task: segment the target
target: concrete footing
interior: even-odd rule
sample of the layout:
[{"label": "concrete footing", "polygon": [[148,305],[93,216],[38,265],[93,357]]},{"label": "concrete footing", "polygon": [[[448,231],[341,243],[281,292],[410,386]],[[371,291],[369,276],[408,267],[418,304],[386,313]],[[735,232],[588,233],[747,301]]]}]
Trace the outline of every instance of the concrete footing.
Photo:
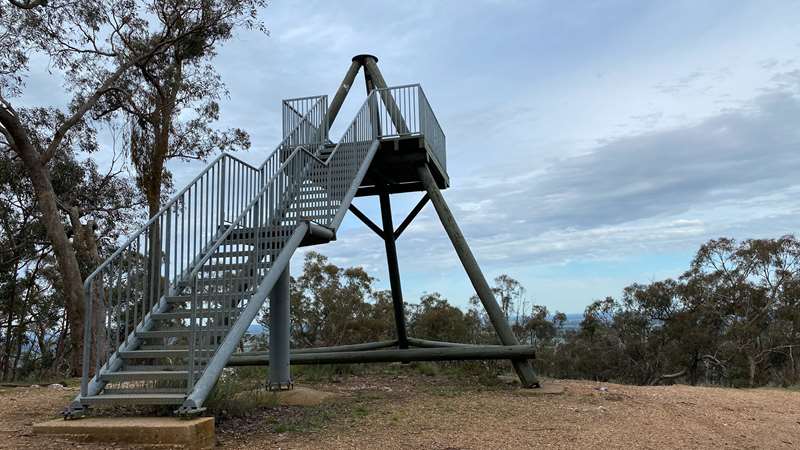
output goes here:
[{"label": "concrete footing", "polygon": [[84,442],[102,442],[126,444],[139,444],[145,446],[166,446],[174,448],[199,449],[213,449],[216,443],[213,417],[205,417],[188,420],[166,417],[116,417],[112,418],[87,418],[76,420],[68,420],[58,419],[33,425],[33,430],[36,435],[53,435],[67,437]]}]

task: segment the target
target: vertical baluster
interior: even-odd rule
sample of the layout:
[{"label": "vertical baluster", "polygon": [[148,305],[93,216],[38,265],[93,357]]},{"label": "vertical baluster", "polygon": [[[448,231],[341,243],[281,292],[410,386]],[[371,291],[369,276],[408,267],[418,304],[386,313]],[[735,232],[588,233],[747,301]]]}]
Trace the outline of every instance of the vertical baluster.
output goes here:
[{"label": "vertical baluster", "polygon": [[197,312],[196,310],[198,290],[198,283],[197,276],[192,278],[192,290],[190,306],[190,321],[189,325],[190,329],[190,335],[188,341],[188,364],[187,394],[191,391],[194,386],[195,374],[195,344],[197,336],[196,316]]},{"label": "vertical baluster", "polygon": [[[95,376],[99,376],[103,357],[102,347],[104,343],[105,339],[98,335],[100,327],[105,324],[107,315],[103,315],[99,306],[103,304],[102,292],[105,284],[104,280],[105,270],[98,275],[99,284],[95,285],[90,298],[90,304],[94,304],[95,300],[95,296],[97,296],[98,310],[96,311],[92,307],[91,319],[92,325],[94,329],[95,359]],[[85,344],[87,345],[91,345],[91,340]]]},{"label": "vertical baluster", "polygon": [[164,255],[165,255],[164,264],[165,266],[164,271],[166,280],[165,281],[166,284],[165,289],[167,293],[169,293],[171,281],[170,267],[171,257],[171,244],[172,222],[172,206],[169,206],[165,212]]},{"label": "vertical baluster", "polygon": [[197,248],[203,244],[199,242],[198,227],[198,209],[197,205],[198,197],[198,185],[195,185],[192,190],[193,210],[193,220],[192,227],[190,233],[192,236],[193,253],[192,260],[194,263],[200,255],[202,248]]},{"label": "vertical baluster", "polygon": [[223,226],[225,218],[225,193],[226,195],[225,177],[226,159],[228,159],[224,157],[221,161],[221,168],[219,176],[218,184],[219,188],[219,226],[221,230]]},{"label": "vertical baluster", "polygon": [[126,274],[125,279],[125,301],[129,309],[133,307],[133,320],[132,322],[134,330],[139,323],[138,316],[138,309],[135,301],[132,301],[132,279],[131,270],[133,266],[130,255],[131,253],[131,246],[130,244],[123,254],[124,255],[125,269]]},{"label": "vertical baluster", "polygon": [[155,299],[157,304],[159,303],[163,293],[162,275],[162,271],[164,267],[163,261],[164,255],[163,251],[165,223],[163,213],[158,217],[156,229],[157,235],[157,240],[154,246],[156,253],[153,257],[155,269],[154,273],[155,285]]},{"label": "vertical baluster", "polygon": [[[119,305],[114,302],[115,297],[113,287],[114,272],[118,269],[117,264],[113,262],[108,266],[109,281],[104,290],[104,295],[108,295],[108,308],[105,312],[106,317],[108,317],[107,321],[110,322],[110,326],[106,329],[105,337],[108,345],[104,350],[104,363],[109,354],[117,349],[120,343],[122,330],[121,325],[120,310]],[[110,335],[113,332],[114,335],[113,340]]]},{"label": "vertical baluster", "polygon": [[117,270],[117,280],[115,288],[117,292],[118,305],[125,310],[124,321],[124,338],[123,343],[126,344],[128,343],[129,335],[133,330],[130,329],[130,314],[129,305],[123,301],[122,269],[122,265],[124,264],[124,258],[119,261],[119,266]]},{"label": "vertical baluster", "polygon": [[145,315],[151,311],[150,303],[151,301],[151,284],[148,279],[151,275],[151,262],[148,256],[150,227],[147,227],[146,231],[142,234],[143,238],[143,248],[138,249],[142,252],[140,256],[143,262],[142,285],[142,289],[145,312]]}]

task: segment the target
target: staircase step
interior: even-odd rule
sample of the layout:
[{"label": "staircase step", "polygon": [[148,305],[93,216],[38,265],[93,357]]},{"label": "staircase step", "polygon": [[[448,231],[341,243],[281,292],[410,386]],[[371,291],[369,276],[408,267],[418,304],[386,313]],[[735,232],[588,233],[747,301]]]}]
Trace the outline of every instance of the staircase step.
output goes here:
[{"label": "staircase step", "polygon": [[[253,291],[247,291],[243,292],[211,294],[199,294],[196,301],[224,301],[242,299],[246,298],[251,295],[252,295]],[[177,295],[165,297],[168,304],[180,304],[187,303],[192,301],[192,295]]]},{"label": "staircase step", "polygon": [[158,344],[143,344],[138,347],[138,350],[157,350],[164,349],[187,350],[189,345],[185,344],[172,344],[168,345]]},{"label": "staircase step", "polygon": [[157,394],[121,394],[101,395],[81,397],[80,401],[84,404],[95,405],[120,405],[143,404],[149,404],[153,405],[160,404],[182,404],[186,397],[186,394],[171,393]]},{"label": "staircase step", "polygon": [[186,350],[134,350],[132,351],[123,351],[116,353],[123,359],[153,359],[177,357],[187,357],[189,352]]},{"label": "staircase step", "polygon": [[[203,278],[198,278],[198,286],[202,286],[221,285],[233,287],[239,283],[243,284],[254,281],[253,277],[231,277],[227,276],[225,277]],[[187,281],[178,282],[178,288],[183,289],[190,288],[193,283]]]},{"label": "staircase step", "polygon": [[102,391],[101,395],[115,395],[138,394],[151,394],[155,395],[174,394],[180,394],[185,395],[186,391],[186,387],[177,387],[167,388],[161,387],[163,388],[107,388]]},{"label": "staircase step", "polygon": [[[137,331],[136,336],[140,338],[159,338],[182,337],[191,336],[191,330],[187,328],[175,328],[171,329],[164,329],[145,331]],[[229,328],[221,327],[216,328],[204,328],[202,332],[214,332],[219,334],[223,334],[227,332]]]},{"label": "staircase step", "polygon": [[260,237],[262,241],[279,240],[287,240],[294,230],[294,227],[286,226],[281,226],[279,227],[273,226],[266,228],[239,228],[232,231],[227,240],[247,239],[254,240],[258,237]]},{"label": "staircase step", "polygon": [[255,250],[251,249],[249,250],[219,250],[215,252],[211,257],[217,259],[226,258],[237,258],[255,256]]},{"label": "staircase step", "polygon": [[[251,269],[256,266],[254,263],[248,262],[243,262],[239,263],[207,263],[202,266],[201,271],[206,272],[232,271],[236,271],[245,270]],[[269,263],[267,262],[263,261],[256,265],[260,268],[264,268],[269,267]]]},{"label": "staircase step", "polygon": [[104,381],[111,382],[133,381],[140,380],[153,380],[176,379],[185,379],[188,375],[188,371],[184,370],[154,370],[150,371],[124,371],[102,374],[100,378]]},{"label": "staircase step", "polygon": [[[163,313],[152,313],[150,316],[152,320],[162,320],[160,321],[190,319],[193,313],[189,310],[185,310],[183,311],[179,311]],[[226,318],[237,317],[230,314],[239,310],[237,310],[226,308],[224,309],[198,309],[196,312],[196,317],[203,317]]]},{"label": "staircase step", "polygon": [[[124,367],[126,372],[148,372],[155,371],[153,372],[166,371],[187,371],[188,369],[187,365],[180,364],[176,365],[152,365],[130,364],[126,363]],[[204,364],[204,360],[195,360],[195,368],[201,368]]]}]

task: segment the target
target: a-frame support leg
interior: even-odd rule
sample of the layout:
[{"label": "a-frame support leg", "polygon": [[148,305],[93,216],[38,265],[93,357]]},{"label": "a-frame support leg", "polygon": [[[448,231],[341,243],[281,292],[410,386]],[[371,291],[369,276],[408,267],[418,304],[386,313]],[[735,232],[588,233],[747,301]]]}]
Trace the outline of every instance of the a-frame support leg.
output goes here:
[{"label": "a-frame support leg", "polygon": [[269,295],[270,309],[269,327],[270,345],[270,363],[268,379],[268,390],[275,390],[292,389],[292,383],[290,369],[290,306],[289,269],[287,264]]},{"label": "a-frame support leg", "polygon": [[[442,195],[427,165],[420,165],[418,169],[418,173],[441,221],[473,285],[503,345],[518,345],[519,343],[506,319],[476,261],[464,237]],[[539,382],[528,359],[513,359],[512,362],[515,370],[521,382],[523,387],[539,387]]]},{"label": "a-frame support leg", "polygon": [[402,293],[393,224],[391,210],[390,196],[384,185],[379,195],[382,220],[382,228],[383,238],[385,245],[390,283],[397,334],[398,344],[399,348],[404,349],[409,348],[406,326],[404,304]]}]

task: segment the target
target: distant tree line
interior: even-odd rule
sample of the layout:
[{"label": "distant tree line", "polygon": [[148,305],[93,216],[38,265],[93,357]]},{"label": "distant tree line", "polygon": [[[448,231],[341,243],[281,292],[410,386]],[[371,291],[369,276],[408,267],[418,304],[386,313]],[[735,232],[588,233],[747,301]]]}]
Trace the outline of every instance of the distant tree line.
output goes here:
[{"label": "distant tree line", "polygon": [[[564,327],[568,316],[527,300],[523,285],[506,274],[494,279],[494,293],[520,342],[537,347],[536,366],[539,372],[552,377],[586,379],[648,385],[672,383],[705,384],[742,387],[770,385],[785,386],[800,384],[800,243],[793,236],[736,242],[730,239],[711,240],[700,248],[686,272],[678,278],[628,286],[620,299],[609,297],[589,304],[578,327]],[[296,347],[331,346],[395,338],[391,293],[373,288],[375,280],[360,267],[340,268],[318,253],[307,253],[302,274],[291,280],[292,338]],[[423,295],[416,304],[407,304],[409,334],[419,338],[470,343],[498,344],[494,332],[477,299],[473,297],[466,312],[452,304],[437,292]],[[266,306],[261,322],[267,327],[269,310]]]},{"label": "distant tree line", "polygon": [[[263,28],[256,17],[265,0],[81,0],[0,0],[0,380],[80,374],[86,301],[83,280],[120,245],[120,241],[162,205],[174,186],[167,163],[172,160],[202,160],[219,151],[247,149],[250,137],[241,129],[219,130],[212,126],[220,115],[219,100],[227,94],[213,63],[217,50],[241,28]],[[495,279],[495,294],[519,339],[538,348],[538,371],[551,376],[608,380],[644,384],[679,382],[745,386],[798,384],[800,316],[797,239],[790,237],[736,242],[726,239],[710,241],[699,250],[686,273],[677,279],[627,287],[620,299],[607,298],[590,304],[578,329],[565,329],[566,316],[529,301],[521,284],[505,274]],[[315,252],[306,257],[304,270],[292,283],[292,335],[295,346],[306,347],[354,343],[395,337],[390,293],[375,289],[375,280],[361,268],[340,268]],[[415,337],[476,343],[496,343],[494,332],[475,298],[464,311],[433,291],[407,307],[409,331]],[[29,76],[32,61],[45,62],[55,80]],[[66,102],[46,91],[55,81],[64,87]],[[102,295],[89,295],[95,311],[103,310]],[[131,261],[142,275],[152,269],[142,261]],[[97,137],[104,131],[116,140],[110,144]]]}]

